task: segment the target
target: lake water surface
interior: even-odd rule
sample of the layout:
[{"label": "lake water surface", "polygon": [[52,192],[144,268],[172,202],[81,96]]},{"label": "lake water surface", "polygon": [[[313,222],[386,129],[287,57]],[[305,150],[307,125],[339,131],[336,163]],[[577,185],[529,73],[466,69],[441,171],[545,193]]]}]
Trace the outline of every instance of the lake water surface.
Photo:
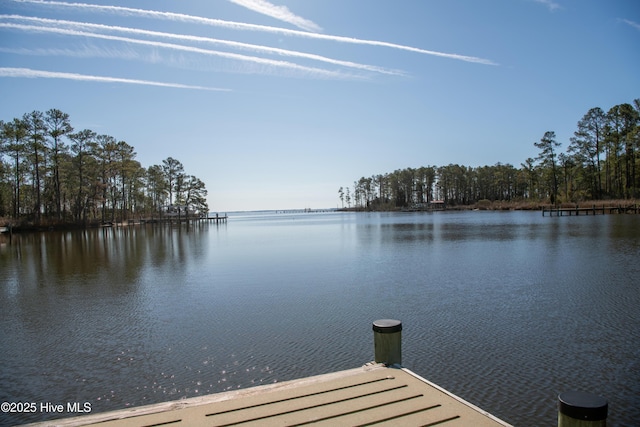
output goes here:
[{"label": "lake water surface", "polygon": [[[640,215],[542,217],[539,212],[440,212],[432,213],[403,213],[235,214],[223,225],[136,227],[20,235],[0,241],[0,402],[89,402],[94,413],[253,386],[357,367],[373,359],[372,320],[394,317],[403,321],[403,363],[406,367],[514,425],[529,426],[555,425],[557,393],[573,389],[598,393],[609,400],[609,426],[636,426],[640,417]],[[0,426],[68,416],[38,410],[28,414],[0,413]]]}]

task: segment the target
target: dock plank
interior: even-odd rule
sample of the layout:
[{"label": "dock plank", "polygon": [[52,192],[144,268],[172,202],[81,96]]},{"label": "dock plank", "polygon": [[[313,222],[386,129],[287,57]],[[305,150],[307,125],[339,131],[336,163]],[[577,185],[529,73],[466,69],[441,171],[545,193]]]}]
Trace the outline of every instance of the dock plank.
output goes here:
[{"label": "dock plank", "polygon": [[298,426],[313,424],[319,426],[419,426],[438,425],[446,427],[455,427],[472,425],[482,427],[510,426],[493,416],[406,369],[390,368],[383,365],[367,365],[359,368],[247,389],[124,410],[33,424],[31,426],[58,426],[62,427],[95,426],[105,427],[206,426],[241,426],[245,427]]}]

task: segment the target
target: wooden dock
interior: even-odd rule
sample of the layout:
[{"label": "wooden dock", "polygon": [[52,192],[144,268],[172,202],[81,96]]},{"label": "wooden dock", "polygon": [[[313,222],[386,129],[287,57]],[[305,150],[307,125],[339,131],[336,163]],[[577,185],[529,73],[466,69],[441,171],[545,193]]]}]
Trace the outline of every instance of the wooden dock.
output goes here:
[{"label": "wooden dock", "polygon": [[[55,426],[66,427],[95,426],[108,427],[140,427],[179,426],[199,427],[258,426],[262,427],[315,425],[322,426],[389,426],[505,427],[509,424],[401,366],[401,350],[402,322],[391,319],[381,319],[373,322],[375,361],[359,368],[251,388],[115,411],[29,424],[33,427]],[[558,395],[558,427],[605,427],[609,403],[599,395],[577,391],[569,391]]]},{"label": "wooden dock", "polygon": [[224,214],[224,216],[222,216],[217,213],[216,212],[215,216],[210,215],[206,217],[203,217],[203,219],[209,222],[214,221],[212,222],[220,223],[227,222],[228,216],[227,214]]},{"label": "wooden dock", "polygon": [[610,214],[622,214],[631,213],[638,214],[640,211],[640,205],[634,204],[635,205],[620,206],[607,206],[609,207],[601,206],[597,207],[594,205],[591,207],[578,207],[578,204],[575,208],[559,207],[542,207],[542,214],[544,217],[546,212],[550,216],[570,216],[575,215],[577,216],[581,214],[585,215]]},{"label": "wooden dock", "polygon": [[32,424],[30,426],[53,426],[68,427],[91,426],[112,427],[199,426],[216,427],[231,426],[301,426],[311,424],[322,426],[428,426],[461,427],[465,426],[488,427],[502,427],[510,425],[401,366],[401,340],[402,322],[391,319],[373,321],[375,360],[359,368],[240,390],[116,411]]},{"label": "wooden dock", "polygon": [[67,427],[90,426],[112,427],[193,426],[299,426],[311,424],[321,426],[428,426],[459,427],[466,426],[489,427],[504,427],[508,424],[406,369],[388,367],[382,364],[369,364],[359,368],[263,386],[129,409],[33,424],[29,426],[54,426]]},{"label": "wooden dock", "polygon": [[[158,216],[160,217],[143,218],[136,220],[131,220],[124,224],[114,224],[120,226],[125,225],[153,224],[166,223],[174,223],[197,222],[202,221],[220,223],[226,223],[228,219],[228,215],[225,212],[224,216],[217,213],[215,215],[201,216],[188,216],[168,215]],[[111,227],[113,224],[108,223]]]}]

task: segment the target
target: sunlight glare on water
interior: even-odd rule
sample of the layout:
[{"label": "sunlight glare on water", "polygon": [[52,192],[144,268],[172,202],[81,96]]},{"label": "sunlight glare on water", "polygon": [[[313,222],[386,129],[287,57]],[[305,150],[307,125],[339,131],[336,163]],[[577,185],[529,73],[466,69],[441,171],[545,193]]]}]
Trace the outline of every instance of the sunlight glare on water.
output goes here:
[{"label": "sunlight glare on water", "polygon": [[[558,392],[575,389],[597,393],[610,400],[609,426],[632,425],[640,416],[640,293],[638,289],[640,242],[640,216],[618,215],[548,218],[532,212],[440,212],[436,213],[361,213],[235,214],[226,224],[173,227],[154,226],[18,235],[11,244],[0,244],[0,321],[4,331],[0,336],[0,397],[2,401],[89,401],[97,412],[197,396],[357,367],[373,359],[371,322],[381,317],[403,320],[403,362],[406,367],[514,425],[554,425]],[[0,414],[0,426],[54,418],[57,414]]]}]

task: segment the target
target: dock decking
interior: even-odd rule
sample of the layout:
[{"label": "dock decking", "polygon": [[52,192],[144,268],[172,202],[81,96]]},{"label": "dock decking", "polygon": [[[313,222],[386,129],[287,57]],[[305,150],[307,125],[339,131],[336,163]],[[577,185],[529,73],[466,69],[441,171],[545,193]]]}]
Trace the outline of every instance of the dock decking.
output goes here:
[{"label": "dock decking", "polygon": [[59,426],[64,427],[91,426],[112,427],[195,426],[299,426],[311,424],[319,426],[430,426],[457,427],[466,426],[489,427],[511,426],[506,423],[404,368],[391,368],[381,364],[369,364],[360,368],[240,390],[129,409],[32,424],[29,426]]}]

